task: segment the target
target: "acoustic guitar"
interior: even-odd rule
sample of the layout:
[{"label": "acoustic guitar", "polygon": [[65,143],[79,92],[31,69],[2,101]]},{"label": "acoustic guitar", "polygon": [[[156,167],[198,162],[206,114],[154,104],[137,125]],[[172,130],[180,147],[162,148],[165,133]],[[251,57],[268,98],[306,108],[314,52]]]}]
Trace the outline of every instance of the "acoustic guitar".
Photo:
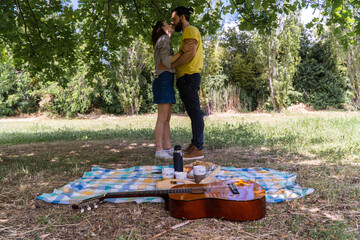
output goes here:
[{"label": "acoustic guitar", "polygon": [[170,189],[160,190],[125,192],[111,192],[81,201],[71,206],[75,209],[86,207],[90,210],[92,205],[97,209],[97,202],[100,203],[109,198],[140,197],[145,197],[149,196],[162,197],[165,201],[165,209],[169,211],[171,216],[176,218],[193,219],[209,217],[221,218],[229,220],[240,221],[256,220],[265,216],[266,212],[266,208],[265,189],[260,185],[251,181],[237,179],[233,180],[222,180],[207,184],[184,184],[175,186]]}]

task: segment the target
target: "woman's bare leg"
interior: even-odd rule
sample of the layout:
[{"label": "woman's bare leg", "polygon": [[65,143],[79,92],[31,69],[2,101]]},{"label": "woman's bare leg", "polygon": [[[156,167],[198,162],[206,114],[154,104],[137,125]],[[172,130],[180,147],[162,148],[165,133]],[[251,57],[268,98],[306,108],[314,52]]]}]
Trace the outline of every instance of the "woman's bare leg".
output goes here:
[{"label": "woman's bare leg", "polygon": [[[159,104],[157,105],[158,109],[158,113],[157,120],[155,128],[155,135],[156,151],[159,151],[163,149],[162,144],[162,143],[164,138],[165,142],[164,140],[166,148],[167,147],[166,145],[170,145],[170,138],[169,111],[171,116],[171,108],[172,104],[166,103],[163,104]],[[165,141],[164,136],[165,134],[167,139]]]},{"label": "woman's bare leg", "polygon": [[170,124],[171,114],[172,104],[169,104],[169,106],[167,110],[167,117],[164,123],[163,137],[164,143],[164,149],[169,149],[171,148],[170,135]]}]

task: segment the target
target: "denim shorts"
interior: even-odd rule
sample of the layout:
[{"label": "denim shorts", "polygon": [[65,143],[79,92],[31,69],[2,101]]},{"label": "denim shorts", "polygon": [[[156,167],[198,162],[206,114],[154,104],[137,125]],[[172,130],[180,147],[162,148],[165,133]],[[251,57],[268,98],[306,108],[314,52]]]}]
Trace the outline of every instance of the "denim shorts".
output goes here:
[{"label": "denim shorts", "polygon": [[158,104],[165,103],[169,103],[173,104],[177,102],[175,102],[174,85],[174,73],[171,73],[167,71],[166,71],[162,73],[161,73],[158,78],[155,78],[152,85],[153,95],[153,103]]}]

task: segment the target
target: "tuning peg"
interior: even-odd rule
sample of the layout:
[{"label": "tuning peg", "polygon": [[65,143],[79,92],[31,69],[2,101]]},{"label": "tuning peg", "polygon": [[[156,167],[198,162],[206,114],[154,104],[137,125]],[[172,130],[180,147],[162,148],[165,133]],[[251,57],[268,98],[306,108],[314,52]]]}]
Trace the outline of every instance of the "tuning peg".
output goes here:
[{"label": "tuning peg", "polygon": [[87,210],[90,211],[91,211],[91,209],[90,205],[87,205]]},{"label": "tuning peg", "polygon": [[84,213],[85,209],[83,208],[81,208],[81,213]]},{"label": "tuning peg", "polygon": [[98,206],[95,202],[93,207],[96,208],[94,209],[98,208]]}]

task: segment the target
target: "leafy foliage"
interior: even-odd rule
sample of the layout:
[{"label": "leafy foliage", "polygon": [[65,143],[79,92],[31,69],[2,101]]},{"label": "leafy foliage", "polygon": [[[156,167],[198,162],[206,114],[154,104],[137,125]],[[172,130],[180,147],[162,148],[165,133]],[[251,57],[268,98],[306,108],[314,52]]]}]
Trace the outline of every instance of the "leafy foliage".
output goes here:
[{"label": "leafy foliage", "polygon": [[[227,110],[232,108],[245,110],[252,110],[263,107],[265,102],[271,99],[272,105],[278,111],[289,104],[301,101],[312,104],[317,108],[341,107],[346,100],[346,91],[350,92],[354,102],[359,104],[359,48],[354,44],[358,42],[359,23],[358,18],[359,1],[338,0],[334,1],[316,1],[232,0],[228,1],[138,0],[129,1],[79,0],[79,9],[73,9],[69,0],[42,1],[38,0],[3,0],[0,4],[0,95],[0,115],[46,111],[70,117],[97,109],[107,113],[128,114],[155,112],[156,108],[152,101],[151,87],[153,66],[151,51],[148,46],[151,26],[158,20],[170,21],[171,10],[178,5],[192,6],[195,10],[189,22],[199,28],[204,37],[204,68],[202,74],[201,101],[206,112]],[[312,43],[303,41],[300,50],[302,60],[297,76],[293,78],[299,59],[297,53],[299,45],[297,22],[292,16],[293,12],[309,6],[322,12],[322,17],[313,20],[307,27],[317,26],[318,34],[325,30],[323,23],[331,24],[335,37],[345,47],[341,49],[325,41],[316,45],[319,49],[315,49]],[[232,29],[225,33],[220,39],[213,34],[220,28],[221,13],[238,13],[239,29],[256,31],[239,31]],[[177,112],[185,111],[180,100],[172,109]],[[178,46],[180,34],[174,34],[172,40],[174,47]],[[317,83],[331,90],[320,91]],[[281,20],[284,16],[289,18],[285,24]],[[344,78],[346,70],[349,82]]]},{"label": "leafy foliage", "polygon": [[350,80],[350,84],[352,92],[353,97],[353,101],[360,107],[360,40],[358,40],[358,45],[349,47],[346,56],[346,64],[348,75]]},{"label": "leafy foliage", "polygon": [[[67,84],[67,72],[74,72],[79,62],[86,62],[90,66],[87,78],[91,80],[93,75],[106,71],[106,62],[111,62],[116,56],[115,52],[124,46],[128,47],[136,39],[140,36],[149,40],[151,26],[158,20],[170,21],[171,10],[177,6],[183,5],[193,7],[195,11],[191,18],[191,23],[199,28],[203,35],[215,33],[220,27],[221,13],[238,13],[240,30],[252,30],[256,29],[261,33],[271,34],[271,30],[279,26],[279,17],[309,7],[320,10],[323,17],[314,19],[307,27],[316,25],[321,33],[324,29],[324,22],[328,25],[337,24],[339,29],[348,29],[344,32],[337,32],[342,43],[346,46],[354,42],[354,37],[360,33],[359,17],[357,13],[360,4],[359,0],[310,1],[290,0],[277,1],[273,0],[258,0],[254,1],[242,0],[232,0],[228,2],[217,0],[191,1],[177,0],[144,0],[122,1],[88,0],[79,0],[79,8],[74,10],[70,0],[54,0],[50,1],[34,0],[2,0],[0,6],[0,40],[10,47],[14,55],[15,68],[19,70],[25,66],[31,77],[35,77],[41,81],[56,81],[63,85]],[[78,50],[83,47],[83,54],[76,54]]]},{"label": "leafy foliage", "polygon": [[319,42],[308,48],[308,51],[301,53],[303,54],[302,59],[294,79],[294,87],[297,91],[302,93],[302,101],[311,105],[318,109],[325,109],[329,107],[340,108],[344,105],[346,98],[347,83],[343,72],[339,68],[337,57],[334,51],[334,45],[329,39],[325,38],[324,40]]},{"label": "leafy foliage", "polygon": [[130,47],[126,48],[122,48],[117,54],[118,59],[110,64],[112,66],[116,75],[115,75],[118,80],[117,82],[117,86],[119,90],[118,94],[118,98],[122,105],[124,112],[131,115],[135,114],[139,112],[142,101],[142,97],[140,93],[141,86],[146,84],[145,79],[141,75],[142,71],[149,67],[148,62],[151,62],[152,55],[150,54],[149,45],[145,45],[142,41],[135,41]]},{"label": "leafy foliage", "polygon": [[347,76],[349,80],[349,93],[351,96],[353,102],[359,109],[360,105],[360,38],[358,37],[356,38],[357,44],[349,46],[346,50],[339,42],[340,41],[334,34],[330,34],[332,42],[334,40],[334,50],[338,56],[340,64],[346,69],[342,69],[347,72]]},{"label": "leafy foliage", "polygon": [[75,13],[71,7],[59,0],[51,1],[30,1],[32,0],[18,1],[5,0],[1,2],[0,17],[2,23],[0,27],[0,38],[6,45],[10,47],[14,55],[14,62],[16,69],[21,69],[24,65],[32,76],[39,75],[42,77],[42,81],[48,80],[65,81],[62,77],[66,68],[67,69],[74,65],[76,58],[75,51],[78,40],[78,36],[75,31]]},{"label": "leafy foliage", "polygon": [[229,82],[237,86],[244,104],[248,110],[255,110],[258,106],[263,96],[268,94],[268,92],[264,80],[261,76],[264,68],[264,66],[256,61],[257,52],[252,32],[238,32],[234,27],[225,33],[221,46],[223,47],[224,51],[222,58],[222,64],[224,69],[229,75]]},{"label": "leafy foliage", "polygon": [[206,113],[208,115],[212,112],[221,110],[225,110],[224,106],[219,106],[224,100],[222,97],[224,93],[223,91],[226,87],[227,83],[227,76],[223,72],[220,62],[221,49],[219,45],[219,39],[217,36],[213,38],[206,36],[203,42],[204,50],[204,65],[203,70],[201,75],[202,77],[200,99],[202,103]]},{"label": "leafy foliage", "polygon": [[[344,46],[346,47],[354,43],[354,37],[360,34],[360,24],[358,12],[360,5],[360,0],[335,0],[331,1],[319,0],[321,1],[315,0],[304,1],[298,0],[284,0],[280,1],[270,0],[257,0],[253,1],[243,0],[230,0],[230,5],[225,8],[225,11],[233,13],[236,12],[239,14],[240,26],[239,24],[240,30],[248,30],[248,31],[256,29],[263,33],[271,34],[272,29],[280,27],[279,17],[283,15],[290,15],[295,12],[309,7],[315,10],[320,10],[321,16],[312,20],[307,26],[309,28],[316,26],[320,34],[324,33],[325,29],[324,26],[337,25],[336,33]],[[345,33],[340,30],[346,29]]]},{"label": "leafy foliage", "polygon": [[85,79],[86,69],[81,69],[69,82],[66,87],[64,87],[56,83],[50,83],[46,84],[41,90],[42,101],[40,103],[42,111],[49,111],[54,114],[64,115],[67,117],[73,117],[80,113],[82,114],[87,113],[91,110],[92,99],[92,95],[94,90]]},{"label": "leafy foliage", "polygon": [[298,53],[300,46],[300,29],[296,23],[296,16],[289,16],[283,21],[281,27],[272,30],[271,34],[267,35],[255,35],[255,39],[259,62],[265,67],[264,76],[268,81],[270,91],[270,95],[273,108],[276,111],[281,111],[287,100],[289,91],[292,86],[292,79],[299,61]]},{"label": "leafy foliage", "polygon": [[12,56],[4,50],[2,57],[3,61],[4,62],[0,62],[0,116],[9,116],[13,115],[17,113],[31,113],[36,112],[38,108],[37,104],[38,102],[38,98],[36,92],[37,87],[31,80],[28,73],[23,71],[16,71],[13,65],[12,60]]},{"label": "leafy foliage", "polygon": [[[106,62],[112,62],[116,57],[116,53],[121,47],[128,46],[140,36],[150,40],[151,26],[158,20],[170,21],[171,10],[179,5],[185,5],[192,6],[195,10],[191,20],[194,25],[198,26],[202,33],[214,33],[220,26],[219,20],[221,16],[220,1],[212,5],[210,0],[202,1],[181,1],[177,0],[169,1],[138,0],[130,1],[80,0],[78,9],[73,10],[70,0],[55,0],[51,1],[29,0],[19,1],[3,0],[0,6],[0,19],[2,23],[0,27],[0,40],[10,47],[14,55],[15,68],[19,69],[25,65],[32,77],[38,76],[41,81],[56,81],[65,86],[68,79],[63,77],[69,69],[74,70],[78,59],[89,64],[90,68],[87,76],[90,80],[94,74],[106,71]],[[82,54],[76,54],[78,48],[82,48]]]}]

